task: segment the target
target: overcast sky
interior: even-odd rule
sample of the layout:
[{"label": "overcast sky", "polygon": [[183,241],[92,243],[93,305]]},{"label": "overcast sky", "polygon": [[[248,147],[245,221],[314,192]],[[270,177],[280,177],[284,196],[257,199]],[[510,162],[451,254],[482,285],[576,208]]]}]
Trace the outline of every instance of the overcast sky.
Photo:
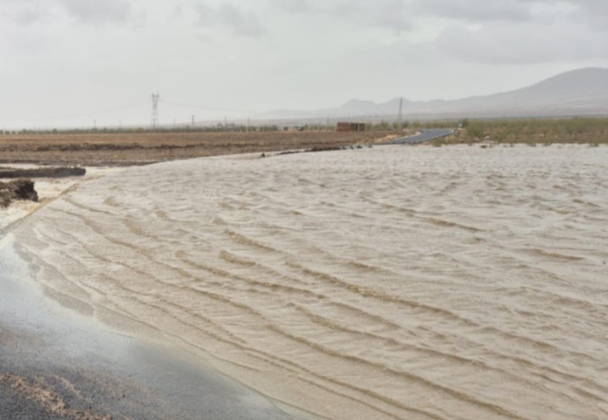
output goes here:
[{"label": "overcast sky", "polygon": [[211,118],[257,118],[261,112],[274,109],[312,109],[336,107],[353,98],[384,102],[401,95],[411,100],[450,99],[494,93],[523,87],[567,70],[589,66],[608,67],[608,0],[227,0],[0,0],[0,127],[44,127],[105,125],[150,124],[152,92],[160,93],[160,123],[185,122],[194,114],[199,121]]}]

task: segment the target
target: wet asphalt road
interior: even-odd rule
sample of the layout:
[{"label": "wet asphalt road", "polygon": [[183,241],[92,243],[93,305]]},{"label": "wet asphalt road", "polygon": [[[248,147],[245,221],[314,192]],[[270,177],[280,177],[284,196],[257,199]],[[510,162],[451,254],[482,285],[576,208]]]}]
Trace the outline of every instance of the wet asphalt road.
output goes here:
[{"label": "wet asphalt road", "polygon": [[26,278],[28,271],[13,250],[12,244],[7,245],[0,235],[0,419],[84,419],[88,420],[109,419],[234,419],[285,420],[296,417],[285,413],[271,401],[211,368],[182,355],[139,341],[106,328],[93,320],[70,312],[54,304]]},{"label": "wet asphalt road", "polygon": [[422,131],[419,135],[407,137],[398,138],[382,144],[416,144],[421,143],[450,135],[454,132],[454,130],[448,129],[431,129]]}]

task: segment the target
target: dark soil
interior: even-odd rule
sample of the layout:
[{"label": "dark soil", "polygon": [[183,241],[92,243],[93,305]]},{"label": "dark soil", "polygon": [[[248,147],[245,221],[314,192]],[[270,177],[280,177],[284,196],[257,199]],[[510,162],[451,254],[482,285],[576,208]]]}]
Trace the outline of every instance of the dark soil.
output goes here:
[{"label": "dark soil", "polygon": [[60,178],[78,176],[84,176],[86,173],[86,169],[78,167],[41,167],[43,168],[29,169],[0,168],[0,179],[5,178]]},{"label": "dark soil", "polygon": [[0,182],[0,207],[7,207],[14,200],[23,200],[38,201],[38,195],[34,188],[34,182],[30,180],[22,179],[6,182]]},{"label": "dark soil", "polygon": [[236,132],[214,133],[150,133],[128,134],[80,134],[54,135],[8,135],[0,136],[0,163],[30,163],[48,165],[72,166],[77,165],[84,166],[141,165],[163,161],[210,156],[249,153],[275,152],[291,150],[313,149],[324,150],[357,144],[375,143],[390,134],[389,132],[363,132],[341,133],[329,131],[306,131],[302,132]]}]

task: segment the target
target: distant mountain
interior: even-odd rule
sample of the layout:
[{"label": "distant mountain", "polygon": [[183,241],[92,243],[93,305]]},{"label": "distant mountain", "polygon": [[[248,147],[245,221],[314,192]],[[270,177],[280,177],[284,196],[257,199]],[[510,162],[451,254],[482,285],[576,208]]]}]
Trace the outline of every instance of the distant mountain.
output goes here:
[{"label": "distant mountain", "polygon": [[[585,68],[564,73],[523,89],[502,93],[456,100],[412,101],[404,100],[403,106],[405,117],[452,117],[537,116],[593,115],[608,114],[608,69],[594,68]],[[308,111],[276,111],[271,114],[287,117],[350,117],[397,116],[400,98],[396,98],[385,103],[378,104],[370,101],[352,100],[337,108]]]}]

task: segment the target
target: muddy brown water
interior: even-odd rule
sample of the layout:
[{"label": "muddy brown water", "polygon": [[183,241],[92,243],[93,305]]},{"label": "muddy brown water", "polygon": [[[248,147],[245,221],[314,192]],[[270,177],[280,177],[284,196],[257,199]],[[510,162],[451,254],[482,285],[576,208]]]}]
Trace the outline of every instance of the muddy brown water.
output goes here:
[{"label": "muddy brown water", "polygon": [[603,418],[608,416],[608,197],[608,149],[577,146],[479,148],[462,146],[444,148],[387,146],[371,149],[282,156],[273,158],[225,157],[166,163],[134,169],[87,183],[28,218],[14,232],[22,254],[33,263],[37,281],[49,296],[66,306],[135,335],[141,335],[192,352],[243,383],[276,400],[320,416],[339,419],[441,418]]}]

